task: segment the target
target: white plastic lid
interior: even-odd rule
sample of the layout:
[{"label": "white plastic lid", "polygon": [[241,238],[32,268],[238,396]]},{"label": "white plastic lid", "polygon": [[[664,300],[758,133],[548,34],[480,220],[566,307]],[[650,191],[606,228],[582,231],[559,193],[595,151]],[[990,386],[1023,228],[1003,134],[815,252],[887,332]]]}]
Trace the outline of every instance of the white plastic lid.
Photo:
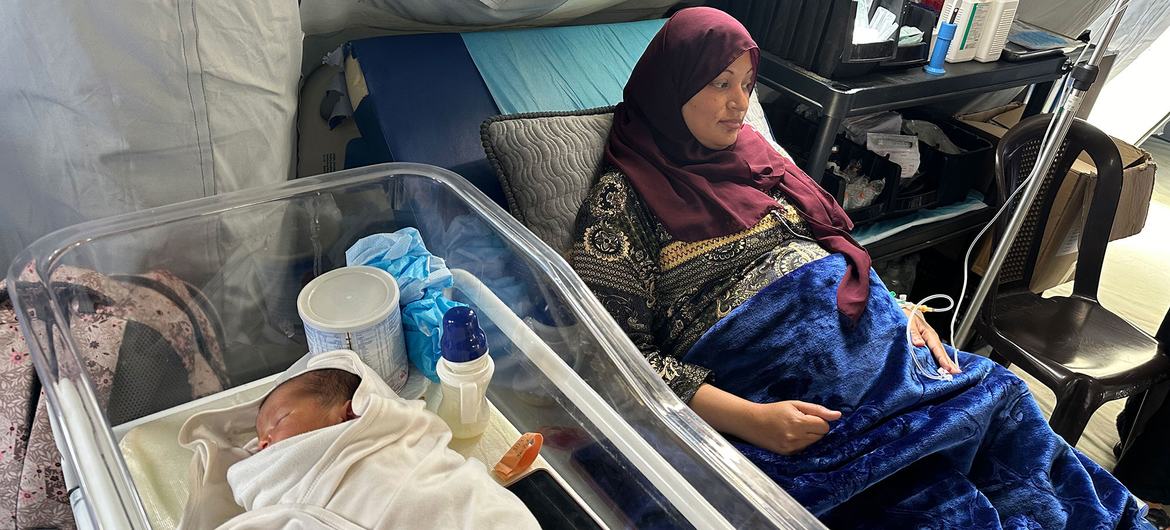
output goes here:
[{"label": "white plastic lid", "polygon": [[367,266],[350,266],[336,269],[317,277],[302,289],[297,298],[298,311],[305,324],[323,331],[336,332],[350,332],[364,329],[384,321],[399,306],[399,289],[393,276],[378,268]]}]

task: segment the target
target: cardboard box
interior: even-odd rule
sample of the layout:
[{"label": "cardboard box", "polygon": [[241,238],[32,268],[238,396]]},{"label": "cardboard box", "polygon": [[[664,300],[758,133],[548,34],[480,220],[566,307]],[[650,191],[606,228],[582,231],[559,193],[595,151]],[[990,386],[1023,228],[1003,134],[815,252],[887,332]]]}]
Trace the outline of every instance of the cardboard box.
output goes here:
[{"label": "cardboard box", "polygon": [[[1058,190],[1046,225],[1030,287],[1032,291],[1038,293],[1071,280],[1074,274],[1080,236],[1095,185],[1096,171],[1091,161],[1083,153],[1072,165],[1068,176]],[[1111,241],[1137,234],[1144,227],[1153,190],[1156,165],[1148,152],[1114,138],[1122,159],[1123,168],[1123,186],[1110,236]],[[1000,138],[1012,126],[1019,122],[1024,110],[1023,105],[1010,105],[991,110],[959,116],[959,120],[995,138]],[[985,238],[972,270],[983,275],[990,257],[990,238]]]}]

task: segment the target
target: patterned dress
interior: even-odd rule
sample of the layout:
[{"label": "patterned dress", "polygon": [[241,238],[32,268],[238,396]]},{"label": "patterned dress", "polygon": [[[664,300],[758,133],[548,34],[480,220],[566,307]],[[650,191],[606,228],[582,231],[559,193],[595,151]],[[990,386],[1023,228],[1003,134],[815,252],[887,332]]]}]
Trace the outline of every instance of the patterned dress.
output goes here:
[{"label": "patterned dress", "polygon": [[626,176],[615,168],[604,168],[578,215],[570,259],[573,267],[645,356],[651,366],[683,401],[687,403],[702,384],[710,381],[710,370],[678,360],[720,318],[780,277],[827,254],[813,238],[801,216],[781,195],[775,195],[778,207],[747,230],[725,236],[693,242],[675,241],[635,192]]}]

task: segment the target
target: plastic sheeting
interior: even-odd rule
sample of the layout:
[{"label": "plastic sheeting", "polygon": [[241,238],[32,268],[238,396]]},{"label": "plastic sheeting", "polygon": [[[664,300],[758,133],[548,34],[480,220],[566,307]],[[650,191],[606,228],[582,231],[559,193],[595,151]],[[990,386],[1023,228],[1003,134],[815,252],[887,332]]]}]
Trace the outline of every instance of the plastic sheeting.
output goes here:
[{"label": "plastic sheeting", "polygon": [[[71,0],[5,0],[0,7],[0,95],[0,270],[6,269],[18,251],[47,232],[83,221],[288,179],[291,167],[302,36],[296,0],[181,0],[161,3],[144,0],[75,1]],[[190,237],[223,237],[223,226],[209,226],[207,232]],[[147,250],[154,253],[181,242],[159,241]]]}]

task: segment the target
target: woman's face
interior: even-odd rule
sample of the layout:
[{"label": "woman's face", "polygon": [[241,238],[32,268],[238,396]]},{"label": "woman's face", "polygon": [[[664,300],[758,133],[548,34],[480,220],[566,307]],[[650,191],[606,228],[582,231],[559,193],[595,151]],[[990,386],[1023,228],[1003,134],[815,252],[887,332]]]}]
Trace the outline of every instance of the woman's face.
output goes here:
[{"label": "woman's face", "polygon": [[750,54],[745,52],[688,101],[682,106],[682,114],[687,127],[700,144],[710,149],[719,150],[725,149],[735,143],[748,108],[748,103],[754,80]]}]

